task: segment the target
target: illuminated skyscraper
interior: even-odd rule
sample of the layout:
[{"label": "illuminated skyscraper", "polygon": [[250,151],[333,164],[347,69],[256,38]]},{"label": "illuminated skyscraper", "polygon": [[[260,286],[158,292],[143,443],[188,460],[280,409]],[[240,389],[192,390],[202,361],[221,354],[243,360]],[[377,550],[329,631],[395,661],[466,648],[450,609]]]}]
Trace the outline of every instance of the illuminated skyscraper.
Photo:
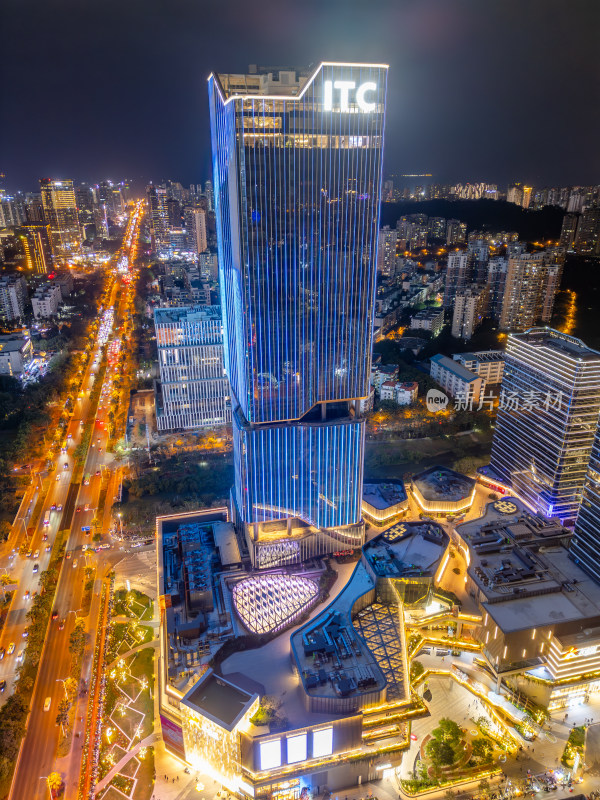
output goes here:
[{"label": "illuminated skyscraper", "polygon": [[244,75],[212,75],[209,82],[214,186],[227,369],[232,389],[235,478],[234,503],[239,527],[243,526],[254,562],[261,567],[363,543],[361,504],[365,421],[358,414],[359,401],[369,390],[387,67],[380,65],[322,63],[311,74],[292,71]]},{"label": "illuminated skyscraper", "polygon": [[502,383],[502,400],[498,413],[491,454],[491,468],[498,478],[515,489],[519,495],[544,515],[558,517],[564,522],[574,520],[578,509],[600,411],[600,353],[585,346],[582,341],[549,328],[533,328],[525,332],[508,336]]},{"label": "illuminated skyscraper", "polygon": [[45,223],[40,223],[36,224],[31,223],[21,226],[20,236],[25,256],[27,269],[35,273],[44,274],[48,273],[52,268],[51,237],[51,230],[49,225]]},{"label": "illuminated skyscraper", "polygon": [[63,262],[79,254],[81,243],[81,233],[78,218],[78,212],[74,188],[72,180],[65,180],[61,181],[45,178],[40,180],[41,195],[45,218],[46,222],[50,225],[52,250],[55,261]]},{"label": "illuminated skyscraper", "polygon": [[152,249],[159,253],[167,250],[169,242],[169,224],[167,206],[167,190],[163,187],[153,185],[149,185],[146,190],[150,221],[150,229]]}]

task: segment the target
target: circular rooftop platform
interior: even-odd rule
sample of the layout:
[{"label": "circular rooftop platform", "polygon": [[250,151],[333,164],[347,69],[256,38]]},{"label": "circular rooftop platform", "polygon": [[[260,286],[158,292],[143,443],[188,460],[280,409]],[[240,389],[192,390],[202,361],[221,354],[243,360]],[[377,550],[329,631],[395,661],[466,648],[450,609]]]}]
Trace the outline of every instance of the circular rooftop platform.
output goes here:
[{"label": "circular rooftop platform", "polygon": [[452,513],[468,509],[472,504],[475,491],[476,481],[471,478],[446,467],[434,466],[412,477],[412,489],[416,500],[423,510],[435,513]]}]

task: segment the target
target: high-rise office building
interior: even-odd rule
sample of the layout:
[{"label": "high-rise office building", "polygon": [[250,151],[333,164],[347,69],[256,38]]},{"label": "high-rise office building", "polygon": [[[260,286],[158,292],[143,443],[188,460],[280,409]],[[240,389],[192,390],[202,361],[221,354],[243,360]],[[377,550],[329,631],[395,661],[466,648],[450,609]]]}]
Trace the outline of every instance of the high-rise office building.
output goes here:
[{"label": "high-rise office building", "polygon": [[573,520],[576,516],[600,410],[600,353],[585,346],[580,340],[548,328],[533,328],[525,332],[508,336],[502,384],[502,400],[498,413],[491,454],[491,469],[502,481],[511,486],[525,500],[545,515],[558,517],[563,521]]},{"label": "high-rise office building", "polygon": [[38,274],[47,274],[52,268],[51,233],[50,225],[43,223],[30,223],[20,227],[20,237],[24,252],[27,269]]},{"label": "high-rise office building", "polygon": [[231,420],[231,408],[229,394],[229,383],[225,374],[223,351],[223,330],[220,306],[193,306],[155,309],[154,316],[160,374],[160,384],[157,399],[157,427],[159,431],[190,429],[223,425]]},{"label": "high-rise office building", "polygon": [[52,250],[55,262],[64,262],[80,253],[81,241],[81,233],[79,225],[77,204],[72,180],[53,180],[49,178],[40,179],[41,194],[45,220],[50,225]]},{"label": "high-rise office building", "polygon": [[556,294],[559,288],[564,258],[563,254],[552,249],[548,249],[534,253],[524,253],[509,257],[500,318],[500,327],[505,330],[524,331],[541,322],[550,322]]},{"label": "high-rise office building", "polygon": [[235,473],[234,510],[237,525],[243,529],[255,564],[294,561],[344,546],[359,546],[364,538],[361,504],[365,423],[359,412],[359,399],[369,395],[370,358],[372,343],[387,67],[379,65],[322,63],[310,74],[286,71],[240,75],[212,75],[209,82],[215,202],[227,369],[232,389]]},{"label": "high-rise office building", "polygon": [[147,186],[146,192],[150,222],[151,246],[154,251],[159,253],[168,250],[169,244],[169,223],[167,207],[167,190],[163,187],[152,185]]},{"label": "high-rise office building", "polygon": [[595,435],[584,483],[581,501],[579,508],[573,536],[570,545],[571,557],[600,583],[600,427],[598,427]]}]

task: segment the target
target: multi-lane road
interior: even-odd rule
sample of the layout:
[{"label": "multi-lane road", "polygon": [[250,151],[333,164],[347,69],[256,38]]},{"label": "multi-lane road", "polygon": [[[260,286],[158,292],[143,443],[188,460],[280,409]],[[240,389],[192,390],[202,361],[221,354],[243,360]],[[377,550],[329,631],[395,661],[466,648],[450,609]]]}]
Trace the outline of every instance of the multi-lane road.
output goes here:
[{"label": "multi-lane road", "polygon": [[[0,564],[18,584],[0,642],[6,653],[0,663],[0,680],[6,680],[6,687],[0,698],[5,699],[12,691],[17,667],[26,644],[26,615],[31,602],[29,598],[39,587],[39,575],[47,568],[53,543],[59,531],[67,531],[66,557],[63,561],[54,604],[56,618],[50,622],[33,695],[26,734],[16,768],[10,795],[14,800],[44,798],[49,794],[44,779],[53,769],[60,731],[56,723],[59,702],[64,695],[62,681],[68,676],[70,663],[69,639],[84,600],[85,566],[97,567],[97,576],[102,573],[107,562],[115,560],[114,550],[108,549],[95,552],[91,549],[94,530],[92,522],[98,506],[104,470],[111,468],[112,456],[107,454],[109,401],[113,377],[110,361],[107,367],[97,408],[90,400],[90,392],[101,363],[103,333],[101,325],[82,383],[83,396],[79,397],[64,440],[68,450],[57,455],[48,474],[43,476],[49,487],[31,542],[32,556],[19,555],[16,539],[21,540],[22,533],[18,530],[8,543],[9,552],[0,553]],[[75,466],[74,452],[89,421],[93,421],[91,437],[81,480],[73,481]],[[129,255],[136,250],[140,211],[139,205],[125,238],[124,249]],[[119,324],[123,300],[117,296],[118,279],[112,288],[106,308],[115,310],[115,324]],[[98,603],[92,603],[92,613],[86,620],[86,627],[93,635],[96,621],[91,618]],[[110,312],[104,311],[104,334],[111,335]],[[42,489],[31,486],[31,508],[35,507],[34,490],[37,494]],[[109,532],[102,529],[102,543],[111,543]],[[28,499],[20,508],[25,516],[30,503]],[[122,251],[114,258],[116,267],[123,255]],[[49,511],[49,524],[43,524]],[[97,577],[94,591],[99,590]]]}]

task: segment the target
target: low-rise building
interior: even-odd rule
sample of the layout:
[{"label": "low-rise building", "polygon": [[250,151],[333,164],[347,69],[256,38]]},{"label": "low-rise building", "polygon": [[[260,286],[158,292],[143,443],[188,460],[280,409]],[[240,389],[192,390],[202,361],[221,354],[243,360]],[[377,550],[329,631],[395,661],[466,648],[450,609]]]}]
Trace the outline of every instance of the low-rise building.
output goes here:
[{"label": "low-rise building", "polygon": [[32,360],[33,356],[33,346],[30,337],[0,336],[0,374],[18,377]]},{"label": "low-rise building", "polygon": [[415,382],[401,382],[390,380],[382,382],[380,390],[380,400],[390,400],[400,405],[409,405],[416,401],[418,393],[418,384]]},{"label": "low-rise building", "polygon": [[399,365],[391,365],[373,364],[371,372],[371,384],[378,393],[380,393],[382,383],[386,381],[394,380],[398,373]]},{"label": "low-rise building", "polygon": [[61,289],[59,284],[49,281],[37,288],[31,299],[33,312],[35,319],[53,317],[57,312],[62,299]]},{"label": "low-rise building", "polygon": [[484,380],[486,385],[491,384],[500,384],[502,381],[505,359],[504,351],[498,350],[491,350],[487,351],[482,351],[454,354],[453,359],[470,371],[478,375]]},{"label": "low-rise building", "polygon": [[411,328],[425,330],[431,333],[432,338],[436,337],[442,329],[444,324],[444,310],[441,308],[425,309],[411,316]]},{"label": "low-rise building", "polygon": [[479,376],[452,359],[440,354],[431,357],[430,374],[451,397],[458,399],[467,407],[472,407],[477,405],[483,396],[486,382]]}]

